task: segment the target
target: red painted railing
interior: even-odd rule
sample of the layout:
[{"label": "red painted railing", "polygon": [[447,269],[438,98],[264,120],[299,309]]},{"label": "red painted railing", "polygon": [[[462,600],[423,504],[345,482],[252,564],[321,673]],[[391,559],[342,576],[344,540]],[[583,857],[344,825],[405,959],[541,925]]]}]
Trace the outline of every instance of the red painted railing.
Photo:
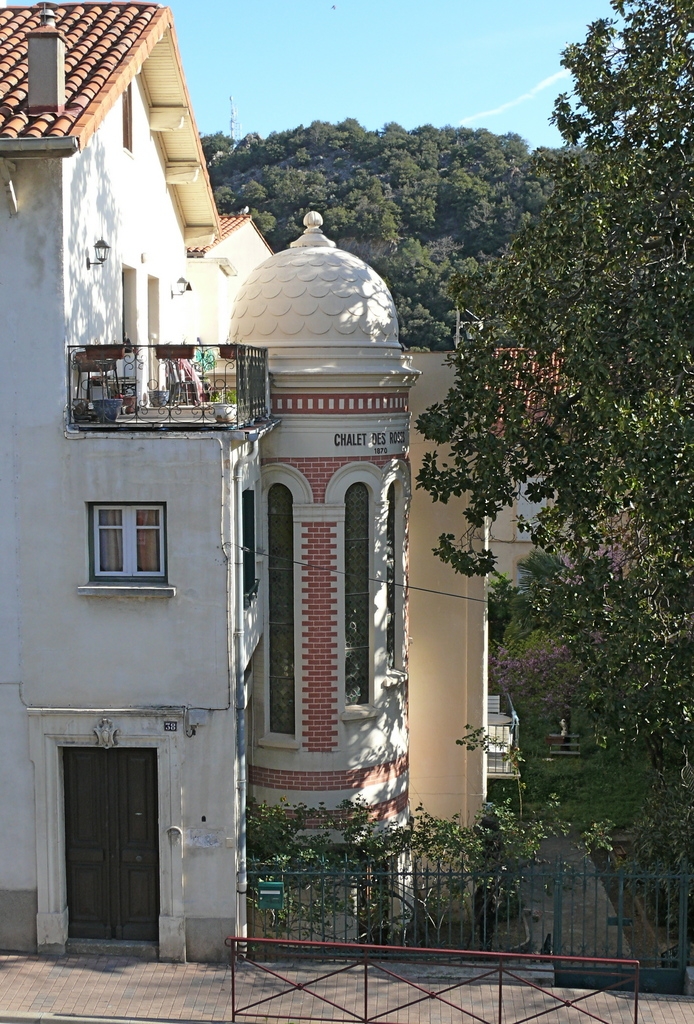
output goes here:
[{"label": "red painted railing", "polygon": [[[413,1024],[412,1008],[424,1003],[423,1021],[432,1022],[434,1001],[454,1024],[457,1018],[482,1024],[523,1024],[557,1012],[559,1021],[578,1021],[581,1015],[601,1024],[614,1024],[616,1017],[638,1023],[639,961],[633,960],[437,949],[243,937],[229,937],[226,941],[231,950],[232,1022],[253,1019],[292,1021],[319,1021],[335,1024]],[[632,1004],[624,1016],[599,998],[603,993],[629,994]],[[514,1013],[515,998],[503,992],[509,984],[526,986],[534,993],[518,1001],[522,1006],[521,1016]],[[444,968],[454,973],[440,984],[427,985],[426,974],[432,968]],[[561,974],[565,988],[559,989],[537,978],[545,972],[553,983],[555,973]],[[401,985],[407,986],[407,998],[390,1005]],[[589,980],[591,988],[577,992],[570,984],[573,975],[580,986]],[[470,996],[470,1006],[461,1005],[466,994]],[[318,990],[330,982],[329,991]],[[424,968],[417,977],[416,967]]]}]

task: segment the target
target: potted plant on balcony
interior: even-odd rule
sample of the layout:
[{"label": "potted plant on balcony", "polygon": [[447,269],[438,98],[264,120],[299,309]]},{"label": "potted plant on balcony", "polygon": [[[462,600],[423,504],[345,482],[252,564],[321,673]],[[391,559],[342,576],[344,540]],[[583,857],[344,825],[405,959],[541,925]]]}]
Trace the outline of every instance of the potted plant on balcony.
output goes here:
[{"label": "potted plant on balcony", "polygon": [[107,398],[93,399],[92,404],[97,417],[100,422],[116,422],[117,418],[122,406],[123,402],[122,396],[119,395],[112,398]]},{"label": "potted plant on balcony", "polygon": [[170,390],[151,390],[149,393],[149,402],[150,406],[160,408],[164,407],[169,403]]},{"label": "potted plant on balcony", "polygon": [[191,360],[195,352],[195,345],[181,344],[156,344],[155,349],[157,358],[163,360],[173,360],[184,359]]},{"label": "potted plant on balcony", "polygon": [[214,410],[215,418],[218,423],[232,423],[236,421],[237,406],[229,403],[214,403]]},{"label": "potted plant on balcony", "polygon": [[108,344],[84,345],[85,358],[89,359],[93,359],[101,361],[108,359],[118,360],[123,358],[125,351],[125,344],[112,343]]},{"label": "potted plant on balcony", "polygon": [[216,421],[220,423],[230,423],[235,422],[237,413],[237,397],[236,390],[232,389],[225,389],[212,392],[210,396]]}]

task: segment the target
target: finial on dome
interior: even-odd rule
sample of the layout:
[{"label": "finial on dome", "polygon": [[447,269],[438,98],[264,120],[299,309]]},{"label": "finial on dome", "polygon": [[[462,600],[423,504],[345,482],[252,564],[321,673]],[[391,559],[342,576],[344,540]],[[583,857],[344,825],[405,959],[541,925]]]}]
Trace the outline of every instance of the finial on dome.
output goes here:
[{"label": "finial on dome", "polygon": [[303,222],[306,228],[314,230],[321,227],[323,223],[323,218],[321,214],[316,211],[310,211],[303,217]]},{"label": "finial on dome", "polygon": [[323,217],[316,211],[310,211],[303,217],[303,222],[305,226],[305,231],[301,236],[290,244],[290,248],[312,246],[319,246],[336,247],[336,243],[325,236],[321,230],[323,222]]}]

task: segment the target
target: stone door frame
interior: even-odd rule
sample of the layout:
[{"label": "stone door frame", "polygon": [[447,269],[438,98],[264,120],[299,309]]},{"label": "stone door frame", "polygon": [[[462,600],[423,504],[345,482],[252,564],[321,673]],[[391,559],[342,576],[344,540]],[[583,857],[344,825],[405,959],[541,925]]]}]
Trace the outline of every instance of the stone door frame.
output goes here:
[{"label": "stone door frame", "polygon": [[[102,709],[62,709],[28,708],[30,756],[34,766],[38,914],[37,919],[37,944],[39,953],[60,954],[65,952],[68,935],[68,915],[65,852],[65,820],[61,747],[76,746],[116,745],[126,747],[148,747],[157,749],[158,785],[160,899],[159,930],[159,959],[184,962],[186,958],[183,877],[182,800],[181,769],[184,717],[182,708]],[[175,731],[165,731],[165,722],[177,723]]]}]

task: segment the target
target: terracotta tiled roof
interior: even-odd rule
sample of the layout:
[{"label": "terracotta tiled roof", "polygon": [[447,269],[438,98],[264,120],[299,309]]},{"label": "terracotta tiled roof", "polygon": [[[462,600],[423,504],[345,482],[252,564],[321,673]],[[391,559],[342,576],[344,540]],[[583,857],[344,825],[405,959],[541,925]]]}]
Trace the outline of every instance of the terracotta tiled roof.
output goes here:
[{"label": "terracotta tiled roof", "polygon": [[188,255],[191,257],[202,257],[217,245],[226,239],[233,233],[246,223],[251,222],[256,231],[268,249],[271,254],[273,251],[255,224],[250,214],[240,214],[229,216],[220,216],[220,234],[211,244],[201,247],[188,247]]},{"label": "terracotta tiled roof", "polygon": [[55,9],[56,25],[66,39],[66,104],[63,112],[27,114],[28,81],[27,34],[40,26],[40,5],[0,8],[0,139],[77,137],[83,147],[166,31],[173,26],[171,10],[157,4],[117,2],[62,4]]}]

